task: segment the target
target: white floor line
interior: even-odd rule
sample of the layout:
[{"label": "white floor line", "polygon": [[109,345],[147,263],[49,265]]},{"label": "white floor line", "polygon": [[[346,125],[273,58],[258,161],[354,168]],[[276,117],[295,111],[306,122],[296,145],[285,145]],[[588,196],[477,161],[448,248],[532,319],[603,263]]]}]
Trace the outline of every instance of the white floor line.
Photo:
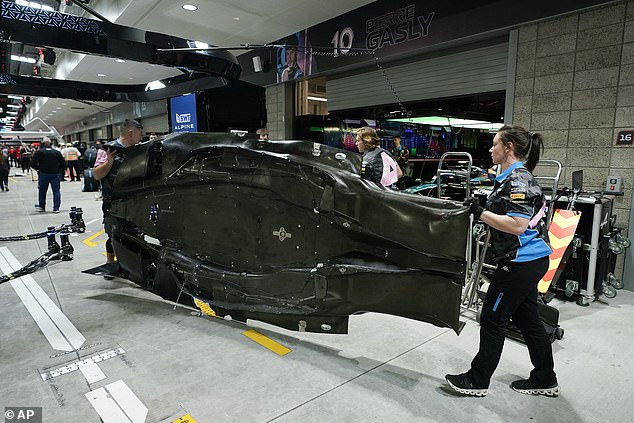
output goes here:
[{"label": "white floor line", "polygon": [[148,413],[148,409],[122,380],[120,380],[85,394],[86,397],[102,419],[104,423],[144,423]]},{"label": "white floor line", "polygon": [[[26,275],[11,282],[11,284],[18,294],[30,313],[55,350],[72,351],[82,346],[86,340],[85,338],[30,275]],[[2,270],[5,274],[23,267],[7,247],[0,247],[0,253],[8,264],[8,268],[5,266]],[[58,340],[58,334],[62,335],[65,341]]]},{"label": "white floor line", "polygon": [[[41,322],[48,326],[52,323],[63,336],[71,348],[66,347],[61,351],[72,351],[82,346],[86,339],[46,293],[35,281],[31,275],[26,275],[10,283],[14,288],[35,320],[42,330]],[[12,270],[17,270],[23,267],[7,247],[0,247],[0,253],[8,263]],[[7,273],[6,269],[2,269],[3,272]],[[34,318],[37,314],[38,319]]]},{"label": "white floor line", "polygon": [[101,218],[95,218],[97,219],[93,219],[85,223],[86,227],[87,226],[98,221],[104,220]]},{"label": "white floor line", "polygon": [[[41,288],[30,275],[26,275],[11,281],[12,286],[54,350],[71,351],[78,349],[85,341],[84,337]],[[121,380],[85,394],[86,397],[105,423],[144,423],[149,410],[123,381]],[[91,360],[85,360],[76,365],[90,384],[106,378],[103,372],[96,363],[95,357]],[[0,269],[4,275],[22,267],[19,262],[7,247],[0,247]],[[66,374],[73,369],[67,369]],[[118,352],[112,352],[113,356]]]},{"label": "white floor line", "polygon": [[89,384],[92,384],[98,381],[106,379],[106,375],[104,373],[97,364],[91,361],[84,361],[79,365],[79,369],[82,373]]}]

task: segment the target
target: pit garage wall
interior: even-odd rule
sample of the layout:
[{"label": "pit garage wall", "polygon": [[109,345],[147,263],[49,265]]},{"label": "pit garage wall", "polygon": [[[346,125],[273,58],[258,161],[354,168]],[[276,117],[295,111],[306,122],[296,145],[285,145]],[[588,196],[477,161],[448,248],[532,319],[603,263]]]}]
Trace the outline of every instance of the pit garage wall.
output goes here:
[{"label": "pit garage wall", "polygon": [[[89,130],[103,128],[103,137],[106,138],[105,129],[108,125],[118,125],[127,118],[139,120],[143,124],[145,132],[168,132],[169,128],[167,108],[167,100],[156,100],[158,101],[143,103],[119,103],[110,108],[108,112],[98,112],[79,121],[64,127],[58,129],[62,134],[70,136],[78,134],[82,141],[89,141]],[[116,138],[118,133],[112,134]]]},{"label": "pit garage wall", "polygon": [[[614,206],[618,227],[629,228],[634,177],[634,146],[616,146],[616,138],[619,131],[634,130],[634,1],[623,1],[615,5],[519,28],[512,121],[545,136],[545,158],[560,160],[564,166],[563,177],[559,186],[571,186],[571,172],[582,168],[584,172],[584,189],[604,191],[607,175],[619,175],[623,177],[624,196],[616,198]],[[620,255],[617,264],[616,277],[623,277],[626,289],[634,290],[634,273],[623,275],[624,255]],[[633,238],[634,230],[630,230],[628,236]]]},{"label": "pit garage wall", "polygon": [[[425,59],[397,66],[385,66],[383,71],[376,68],[357,75],[338,77],[329,77],[327,81],[328,105],[328,112],[385,104],[396,103],[396,98],[390,87],[394,87],[400,101],[406,102],[505,90],[507,83],[507,67],[509,44],[503,43],[480,47],[469,46],[468,50]],[[389,76],[390,84],[386,83],[384,72]]]},{"label": "pit garage wall", "polygon": [[289,83],[266,86],[266,101],[267,123],[267,128],[269,132],[269,136],[271,140],[284,140],[293,138],[294,110],[294,106],[293,85]]}]

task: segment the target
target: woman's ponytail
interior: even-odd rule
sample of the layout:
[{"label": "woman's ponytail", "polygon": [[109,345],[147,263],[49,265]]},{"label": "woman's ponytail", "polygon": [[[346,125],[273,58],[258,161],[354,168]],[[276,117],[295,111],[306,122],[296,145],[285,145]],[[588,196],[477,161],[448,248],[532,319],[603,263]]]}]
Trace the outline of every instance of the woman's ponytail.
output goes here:
[{"label": "woman's ponytail", "polygon": [[505,143],[512,142],[514,147],[513,149],[516,157],[525,162],[525,167],[532,172],[536,166],[540,158],[541,153],[544,147],[543,138],[542,134],[527,131],[527,130],[520,126],[514,125],[504,125],[499,131],[501,134],[501,138]]}]

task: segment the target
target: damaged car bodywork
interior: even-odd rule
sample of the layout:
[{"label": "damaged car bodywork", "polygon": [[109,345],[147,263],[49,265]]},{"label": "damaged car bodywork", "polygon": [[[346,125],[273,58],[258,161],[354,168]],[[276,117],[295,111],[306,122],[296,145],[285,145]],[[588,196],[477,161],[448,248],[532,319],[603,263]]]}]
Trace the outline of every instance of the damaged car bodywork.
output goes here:
[{"label": "damaged car bodywork", "polygon": [[219,316],[228,315],[237,320],[255,319],[293,330],[347,334],[348,316],[364,312],[379,312],[418,320],[460,331],[460,298],[466,270],[465,252],[469,233],[469,209],[458,202],[411,195],[380,187],[359,177],[361,158],[359,154],[305,141],[264,141],[224,134],[181,133],[129,148],[114,183],[111,213],[115,223],[112,238],[118,260],[128,279],[168,300],[191,304],[195,298],[209,304]]}]

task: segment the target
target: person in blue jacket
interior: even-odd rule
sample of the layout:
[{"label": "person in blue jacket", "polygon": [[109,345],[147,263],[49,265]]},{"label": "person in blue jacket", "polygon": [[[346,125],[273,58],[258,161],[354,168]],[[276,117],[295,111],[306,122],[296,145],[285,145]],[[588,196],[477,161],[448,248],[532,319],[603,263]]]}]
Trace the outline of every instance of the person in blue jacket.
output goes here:
[{"label": "person in blue jacket", "polygon": [[499,362],[505,339],[505,333],[510,317],[520,330],[526,342],[533,368],[528,378],[512,382],[511,387],[516,391],[527,394],[557,396],[560,390],[555,372],[551,342],[538,315],[538,297],[537,284],[548,270],[550,250],[547,229],[544,219],[545,211],[545,200],[541,189],[532,173],[539,159],[543,144],[542,134],[530,132],[519,126],[509,126],[501,128],[494,138],[490,151],[493,163],[501,166],[501,174],[495,178],[493,191],[482,208],[477,200],[470,200],[471,210],[475,217],[487,224],[491,232],[493,261],[496,267],[482,307],[479,350],[466,373],[446,376],[446,381],[452,389],[466,395],[483,396],[487,394],[491,378]]},{"label": "person in blue jacket", "polygon": [[66,165],[62,154],[58,151],[52,148],[50,139],[46,137],[42,140],[40,148],[34,153],[29,165],[38,172],[38,202],[35,206],[35,209],[40,212],[44,212],[46,208],[46,201],[48,188],[50,184],[53,194],[53,213],[60,213],[61,200],[60,179],[60,173],[62,173]]}]

